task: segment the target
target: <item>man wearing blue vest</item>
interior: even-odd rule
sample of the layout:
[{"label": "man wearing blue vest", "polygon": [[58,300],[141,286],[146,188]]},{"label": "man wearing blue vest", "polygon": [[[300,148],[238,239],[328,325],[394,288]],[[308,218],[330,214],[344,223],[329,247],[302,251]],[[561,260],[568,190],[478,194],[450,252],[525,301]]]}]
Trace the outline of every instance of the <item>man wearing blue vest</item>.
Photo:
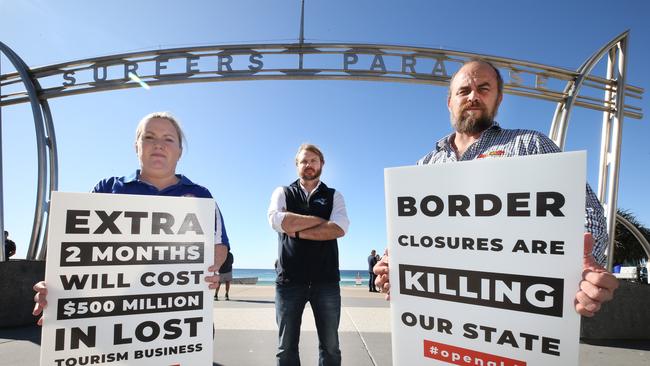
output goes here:
[{"label": "man wearing blue vest", "polygon": [[302,144],[299,149],[295,159],[299,179],[287,186],[278,188],[273,192],[268,212],[269,223],[274,230],[278,232],[278,254],[275,304],[276,312],[276,320],[279,330],[279,341],[277,357],[277,365],[300,365],[299,350],[299,342],[302,314],[307,301],[311,305],[316,325],[319,341],[319,365],[341,365],[341,358],[338,337],[341,304],[339,267],[337,238],[344,236],[348,230],[349,222],[342,194],[320,182],[320,177],[325,160],[322,153],[314,144]]}]

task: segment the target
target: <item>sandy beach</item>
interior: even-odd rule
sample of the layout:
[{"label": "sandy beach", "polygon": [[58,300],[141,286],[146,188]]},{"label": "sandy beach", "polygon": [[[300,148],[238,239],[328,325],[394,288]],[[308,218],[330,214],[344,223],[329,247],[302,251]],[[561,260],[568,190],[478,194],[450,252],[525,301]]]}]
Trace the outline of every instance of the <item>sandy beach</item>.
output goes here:
[{"label": "sandy beach", "polygon": [[[232,285],[230,292],[230,301],[217,301],[213,303],[216,328],[214,347],[214,365],[256,366],[275,365],[275,356],[277,341],[274,306],[274,286]],[[366,287],[342,287],[342,302],[341,321],[339,331],[343,364],[357,366],[376,365],[386,366],[392,364],[389,304],[382,294],[370,293]],[[650,347],[642,342],[617,341],[597,345],[584,343],[580,344],[581,366],[650,365]],[[39,355],[40,330],[35,327],[0,329],[0,366],[38,366]],[[308,305],[304,312],[300,346],[302,365],[317,365],[317,337],[311,311]],[[222,287],[220,299],[224,297]]]}]

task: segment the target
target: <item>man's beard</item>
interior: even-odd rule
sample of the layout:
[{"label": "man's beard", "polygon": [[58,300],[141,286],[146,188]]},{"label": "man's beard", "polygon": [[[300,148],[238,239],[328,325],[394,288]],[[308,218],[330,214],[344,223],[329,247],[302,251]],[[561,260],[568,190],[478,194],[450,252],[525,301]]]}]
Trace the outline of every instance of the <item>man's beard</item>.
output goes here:
[{"label": "man's beard", "polygon": [[477,106],[467,102],[461,109],[459,115],[450,114],[452,126],[457,132],[465,134],[471,134],[471,135],[480,133],[490,127],[494,122],[494,118],[498,108],[496,105],[492,114],[488,113],[487,108],[482,106],[480,117],[475,116],[475,113],[468,113],[464,115],[467,109],[471,107],[475,107]]},{"label": "man's beard", "polygon": [[313,169],[311,169],[314,173],[310,175],[307,174],[306,170],[301,174],[300,178],[303,180],[309,181],[319,179],[320,176],[322,171],[321,169],[317,170],[312,168]]}]

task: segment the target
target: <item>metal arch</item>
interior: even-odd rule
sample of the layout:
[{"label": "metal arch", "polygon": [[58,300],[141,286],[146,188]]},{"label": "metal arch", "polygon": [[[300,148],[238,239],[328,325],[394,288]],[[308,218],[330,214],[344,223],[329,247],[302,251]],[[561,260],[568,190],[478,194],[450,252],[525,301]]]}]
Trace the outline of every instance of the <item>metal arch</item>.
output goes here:
[{"label": "metal arch", "polygon": [[650,259],[650,243],[640,231],[631,223],[623,216],[617,213],[616,217],[616,221],[621,223],[625,228],[629,230],[638,241],[641,245],[645,252],[647,257]]},{"label": "metal arch", "polygon": [[[490,61],[511,74],[511,82],[505,85],[505,93],[557,102],[566,101],[567,92],[537,86],[537,79],[548,79],[565,83],[574,81],[578,75],[576,71],[513,59],[458,51],[394,45],[325,43],[287,43],[283,44],[255,44],[217,45],[142,51],[77,60],[31,69],[32,77],[52,81],[57,78],[65,80],[43,89],[39,95],[39,99],[45,99],[112,90],[142,87],[141,82],[154,86],[188,83],[253,80],[354,80],[417,83],[444,86],[448,85],[449,77],[444,64],[450,63],[460,65],[464,61],[478,56]],[[213,58],[229,57],[228,66],[234,57],[239,57],[240,64],[244,56],[260,56],[259,65],[253,69],[240,66],[237,70],[216,68],[217,64]],[[158,62],[181,62],[184,57],[186,62],[202,59],[206,60],[198,70],[158,73]],[[601,111],[614,109],[610,102],[586,96],[577,95],[573,105]],[[0,96],[0,107],[28,102],[25,92],[15,92]],[[387,68],[382,64],[382,71],[373,65],[368,68],[368,57],[401,58],[402,70],[395,63]],[[584,86],[604,90],[610,87],[610,81],[600,77],[586,76]],[[0,76],[0,82],[2,86],[20,83],[18,72]],[[298,62],[298,67],[268,67],[266,56],[271,58],[271,64],[281,58],[283,62]],[[625,116],[642,119],[641,107],[625,106]],[[642,88],[629,85],[625,89],[631,97],[640,100],[643,92]],[[132,66],[136,71],[140,65],[147,72],[137,74],[139,81],[134,80],[125,73]],[[347,59],[348,55],[354,56],[353,66],[358,60],[357,55],[367,58],[359,64],[348,68]],[[328,55],[343,57],[341,67],[333,67]],[[415,62],[435,63],[433,70],[426,65],[416,71]],[[520,75],[535,78],[535,86],[526,85]],[[300,59],[311,56],[309,68],[300,67]],[[106,79],[107,68],[112,68],[111,77]],[[410,65],[406,66],[405,58],[409,58]],[[122,77],[115,77],[116,73],[123,73]],[[156,73],[150,72],[155,65]],[[443,68],[436,69],[439,62]],[[101,73],[104,78],[96,78]],[[262,66],[261,57],[266,65]]]},{"label": "metal arch", "polygon": [[[629,29],[612,40],[596,52],[582,64],[578,71],[578,75],[572,83],[568,84],[564,91],[567,96],[565,101],[558,103],[553,119],[549,136],[564,151],[570,114],[579,92],[580,88],[592,70],[605,54],[608,54],[607,74],[606,79],[610,81],[616,79],[616,86],[609,85],[605,91],[605,101],[610,103],[614,95],[614,112],[609,108],[603,111],[598,189],[598,196],[605,209],[605,215],[607,220],[608,244],[607,269],[611,271],[613,267],[615,226],[617,214],[617,203],[622,137],[622,127],[624,115],[624,107],[627,45],[629,35]],[[618,53],[618,65],[614,63]],[[619,66],[617,71],[614,67]]]},{"label": "metal arch", "polygon": [[[49,220],[45,220],[45,213],[49,214],[49,205],[51,201],[52,192],[58,190],[58,154],[53,120],[49,103],[46,99],[38,99],[43,113],[45,132],[43,136],[49,163],[48,167],[49,177],[49,186],[46,192],[47,198],[44,199],[40,212],[35,211],[34,225],[32,232],[32,241],[30,241],[30,249],[32,245],[32,242],[35,247],[33,257],[26,257],[30,259],[45,260],[47,248],[47,235]],[[36,90],[39,94],[42,89],[38,79],[32,78],[33,83]],[[36,255],[39,243],[43,243],[37,256]],[[23,67],[28,68],[23,61]]]},{"label": "metal arch", "polygon": [[[629,35],[629,29],[616,37],[596,52],[581,65],[577,72],[578,74],[573,82],[568,84],[564,91],[567,96],[565,101],[558,103],[553,119],[549,136],[563,151],[566,140],[566,132],[568,128],[568,122],[572,108],[578,95],[580,89],[585,80],[601,58],[611,49],[621,42],[626,42]],[[616,105],[617,110],[623,105]]]},{"label": "metal arch", "polygon": [[[20,60],[41,102],[42,111],[46,114],[45,124],[52,139],[43,139],[50,149],[50,190],[57,185],[56,150],[52,120],[46,101],[51,98],[119,89],[139,87],[138,83],[130,82],[128,77],[106,79],[106,67],[127,65],[154,62],[159,58],[174,59],[184,55],[188,57],[215,57],[252,54],[277,55],[295,55],[299,57],[299,68],[268,68],[250,69],[222,72],[220,61],[218,70],[194,70],[183,73],[137,75],[151,86],[186,83],[251,80],[354,80],[417,83],[446,86],[450,78],[446,71],[436,75],[436,65],[432,72],[406,71],[404,57],[419,58],[443,62],[460,63],[473,57],[481,57],[510,72],[512,81],[505,85],[505,93],[540,99],[559,103],[552,124],[550,136],[564,149],[567,127],[572,107],[579,106],[604,112],[604,124],[618,123],[625,116],[639,119],[643,116],[641,107],[627,106],[623,103],[626,90],[631,98],[640,100],[644,89],[632,85],[626,86],[624,78],[618,80],[618,89],[613,86],[613,64],[607,79],[588,75],[605,52],[609,52],[612,59],[617,56],[613,47],[618,45],[624,55],[629,31],[625,31],[585,61],[577,71],[508,58],[458,51],[394,45],[367,44],[319,43],[305,43],[301,36],[300,43],[274,44],[216,45],[144,51],[90,58],[30,69]],[[402,71],[391,69],[387,71],[382,62],[381,70],[376,69],[373,62],[369,69],[347,67],[347,54],[380,57],[402,57]],[[94,74],[94,81],[58,85],[54,87],[40,88],[39,79],[60,75],[67,81],[65,74],[69,72],[97,72],[97,67],[104,67],[104,78],[100,79]],[[526,73],[535,77],[550,78],[568,83],[563,92],[536,85],[532,87],[524,85],[517,81],[513,74]],[[304,55],[343,55],[343,68],[333,68],[325,64],[319,67],[303,68],[302,61]],[[609,219],[615,217],[615,197],[618,186],[618,161],[620,157],[620,134],[616,128],[612,132],[616,136],[619,156],[610,168],[616,179],[609,186],[608,196],[613,197],[613,213],[608,213],[608,231],[613,232],[613,221]],[[29,90],[0,96],[0,107],[32,101],[32,94]],[[23,73],[16,72],[0,76],[0,85],[27,84]],[[578,95],[582,86],[599,89],[605,91],[605,100]],[[44,202],[38,209],[40,224],[48,206]],[[608,154],[601,149],[601,177]],[[611,127],[607,127],[607,144],[603,133],[603,144],[609,149]],[[32,235],[38,242],[40,227],[35,226]],[[38,257],[44,256],[46,248],[44,244]],[[620,118],[610,121],[611,117],[615,112]],[[612,101],[613,90],[620,91]],[[619,75],[624,75],[624,65],[619,71]],[[599,182],[599,192],[604,191]]]},{"label": "metal arch", "polygon": [[[601,199],[606,209],[606,214],[608,229],[610,234],[608,246],[607,268],[611,271],[613,267],[614,250],[614,238],[617,208],[618,187],[619,183],[622,136],[624,115],[622,111],[624,102],[627,53],[627,38],[618,43],[618,49],[617,80],[615,102],[616,110],[614,114],[608,119],[603,128],[611,129],[611,135],[609,139],[602,138],[601,143],[601,148],[606,144],[608,152],[606,161],[601,161],[601,165],[606,166],[608,171],[606,184],[607,188],[606,196],[606,200]],[[601,185],[599,182],[599,190]]]},{"label": "metal arch", "polygon": [[[3,193],[2,195],[3,189],[3,171],[2,140],[2,120],[1,107],[0,110],[0,229],[3,233],[3,244],[4,242],[4,210]],[[6,257],[5,248],[4,244],[0,246],[0,262],[6,261]],[[0,76],[1,74],[1,66],[0,68]],[[0,93],[1,91],[1,85],[0,87]]]},{"label": "metal arch", "polygon": [[[23,81],[31,106],[35,125],[37,145],[38,173],[37,193],[36,198],[33,228],[29,246],[26,257],[29,259],[35,259],[37,254],[37,249],[40,236],[45,204],[45,200],[46,172],[47,168],[45,163],[46,157],[45,148],[47,137],[45,136],[43,114],[38,96],[37,88],[30,74],[29,69],[22,59],[5,44],[0,41],[0,49],[11,62]],[[47,108],[48,119],[51,121],[51,115],[49,115],[49,108]],[[4,222],[4,216],[0,219]]]},{"label": "metal arch", "polygon": [[[607,111],[603,112],[601,136],[600,161],[598,177],[598,188],[597,193],[600,200],[604,203],[607,177],[607,166],[606,162],[608,157],[609,149],[609,144],[605,142],[611,140],[611,134],[610,121],[612,117],[611,112]],[[606,73],[608,80],[614,79],[615,69],[616,49],[610,49],[608,56],[608,61]],[[611,102],[613,93],[611,87],[605,91],[604,99]]]},{"label": "metal arch", "polygon": [[[45,260],[47,249],[47,240],[49,221],[49,205],[51,201],[52,192],[58,190],[58,152],[53,121],[49,104],[46,100],[42,100],[41,103],[45,117],[45,124],[47,136],[49,136],[47,140],[47,144],[49,155],[49,171],[50,175],[49,180],[49,189],[47,193],[47,206],[40,212],[41,220],[41,225],[44,220],[43,216],[47,211],[48,215],[48,220],[45,221],[45,225],[43,233],[42,245],[36,260]],[[36,80],[37,86],[40,88]]]}]

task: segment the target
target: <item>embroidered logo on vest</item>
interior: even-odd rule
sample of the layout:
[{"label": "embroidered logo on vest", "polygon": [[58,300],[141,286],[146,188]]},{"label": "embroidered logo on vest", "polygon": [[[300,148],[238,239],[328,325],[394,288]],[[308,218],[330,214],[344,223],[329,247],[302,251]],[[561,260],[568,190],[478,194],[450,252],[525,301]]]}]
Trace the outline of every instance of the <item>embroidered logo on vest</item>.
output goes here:
[{"label": "embroidered logo on vest", "polygon": [[319,198],[312,201],[315,203],[317,203],[321,205],[326,205],[327,201],[326,198]]}]

